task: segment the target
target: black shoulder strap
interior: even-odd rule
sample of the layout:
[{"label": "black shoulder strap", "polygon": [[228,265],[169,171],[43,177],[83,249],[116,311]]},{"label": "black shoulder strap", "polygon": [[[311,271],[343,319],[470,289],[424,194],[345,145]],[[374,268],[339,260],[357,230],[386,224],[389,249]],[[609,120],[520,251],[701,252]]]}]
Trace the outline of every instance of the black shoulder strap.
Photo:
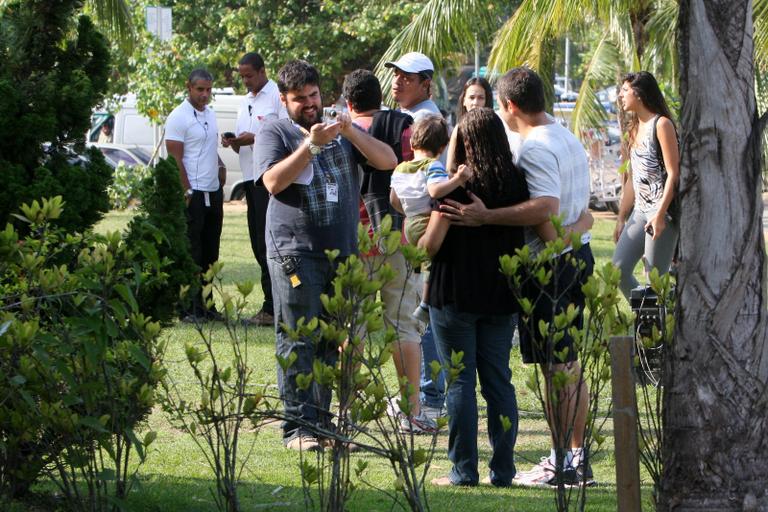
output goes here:
[{"label": "black shoulder strap", "polygon": [[665,168],[664,161],[663,153],[660,144],[657,133],[657,124],[661,116],[657,115],[653,121],[652,132],[652,139],[656,153],[660,164],[662,168]]},{"label": "black shoulder strap", "polygon": [[[663,152],[658,138],[657,131],[657,122],[661,119],[662,115],[657,115],[653,122],[652,133],[652,140],[661,166],[665,169],[664,158]],[[675,129],[676,140],[677,138],[677,133]]]},{"label": "black shoulder strap", "polygon": [[[664,161],[664,157],[657,134],[657,123],[661,117],[660,115],[655,118],[653,125],[653,129],[652,138],[654,146],[655,146],[660,165],[663,172],[664,179],[666,180],[667,173]],[[679,181],[676,189],[675,194],[669,207],[668,212],[675,223],[678,221],[680,213],[679,188]],[[677,138],[677,132],[676,134],[676,140]]]}]

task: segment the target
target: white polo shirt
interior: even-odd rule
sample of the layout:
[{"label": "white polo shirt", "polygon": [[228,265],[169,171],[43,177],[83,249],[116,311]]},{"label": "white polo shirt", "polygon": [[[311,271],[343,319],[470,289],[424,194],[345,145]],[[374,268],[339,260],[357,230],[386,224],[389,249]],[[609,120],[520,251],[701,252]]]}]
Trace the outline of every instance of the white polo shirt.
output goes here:
[{"label": "white polo shirt", "polygon": [[165,134],[166,140],[182,142],[184,146],[182,162],[186,171],[190,185],[193,190],[212,192],[217,191],[220,187],[218,176],[218,129],[214,111],[207,105],[203,111],[198,111],[186,100],[173,110],[166,121]]},{"label": "white polo shirt", "polygon": [[[238,136],[245,132],[257,134],[261,124],[270,119],[283,119],[288,118],[288,113],[280,99],[278,87],[272,80],[268,80],[259,92],[255,94],[249,92],[244,99],[239,108],[236,126],[236,135]],[[244,181],[254,181],[253,144],[239,148],[239,159]],[[255,145],[259,141],[255,139]]]}]

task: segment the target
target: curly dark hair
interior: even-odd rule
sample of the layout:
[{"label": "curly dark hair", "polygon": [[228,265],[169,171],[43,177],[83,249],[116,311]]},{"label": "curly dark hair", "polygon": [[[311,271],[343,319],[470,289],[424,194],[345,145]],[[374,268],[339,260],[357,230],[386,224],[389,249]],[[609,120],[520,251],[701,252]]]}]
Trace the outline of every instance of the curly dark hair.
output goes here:
[{"label": "curly dark hair", "polygon": [[508,205],[510,197],[515,197],[514,182],[512,178],[515,166],[502,120],[490,108],[476,108],[466,113],[457,127],[457,134],[455,160],[457,165],[466,164],[473,174],[468,183],[468,189],[481,198],[488,208],[493,208]]},{"label": "curly dark hair", "polygon": [[380,83],[376,76],[369,70],[362,69],[358,69],[346,75],[342,89],[342,94],[356,112],[365,112],[371,110],[380,108],[382,101],[382,92]]},{"label": "curly dark hair", "polygon": [[286,63],[278,72],[277,83],[280,93],[285,94],[290,91],[298,91],[309,85],[315,85],[320,86],[320,79],[318,71],[310,64],[303,60],[293,60]]}]

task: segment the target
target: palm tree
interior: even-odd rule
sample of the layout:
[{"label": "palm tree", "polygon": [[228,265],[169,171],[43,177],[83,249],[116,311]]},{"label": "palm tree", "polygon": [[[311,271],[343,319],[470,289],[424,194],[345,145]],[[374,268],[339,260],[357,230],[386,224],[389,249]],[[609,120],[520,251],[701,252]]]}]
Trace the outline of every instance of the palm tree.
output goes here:
[{"label": "palm tree", "polygon": [[387,71],[384,62],[395,60],[402,54],[412,51],[421,51],[431,58],[438,72],[447,68],[460,65],[464,59],[464,55],[472,50],[477,42],[487,45],[509,6],[509,2],[501,2],[493,4],[480,0],[427,0],[419,14],[396,37],[377,63],[374,71],[380,80],[388,102],[392,103],[390,92],[392,73]]},{"label": "palm tree", "polygon": [[131,50],[135,41],[135,33],[131,10],[128,0],[86,0],[84,7],[85,12],[92,15],[96,24],[100,30],[127,50]]},{"label": "palm tree", "polygon": [[[547,76],[553,75],[553,40],[590,27],[600,27],[601,34],[594,45],[571,121],[571,129],[578,135],[586,128],[600,126],[608,115],[596,98],[596,90],[608,83],[616,83],[624,71],[647,69],[677,90],[678,70],[675,32],[679,5],[677,0],[523,0],[497,32],[494,25],[516,2],[500,2],[492,9],[488,3],[475,0],[429,0],[420,13],[398,36],[376,66],[377,75],[388,83],[391,74],[384,73],[383,62],[408,51],[419,50],[431,56],[437,68],[462,57],[455,53],[471,51],[477,36],[483,43],[495,32],[488,66],[497,73],[519,65],[527,65]],[[756,62],[760,70],[768,68],[768,0],[755,0],[753,11],[754,18]],[[768,106],[768,85],[763,86],[758,84],[761,95],[761,112]]]}]

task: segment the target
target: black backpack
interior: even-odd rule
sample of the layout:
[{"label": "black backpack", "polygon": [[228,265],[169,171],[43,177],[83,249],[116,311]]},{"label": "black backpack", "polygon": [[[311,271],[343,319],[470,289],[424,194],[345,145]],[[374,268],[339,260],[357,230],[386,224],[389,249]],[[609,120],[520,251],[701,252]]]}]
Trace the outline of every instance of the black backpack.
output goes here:
[{"label": "black backpack", "polygon": [[[361,193],[373,230],[377,231],[383,218],[388,214],[393,218],[393,229],[402,230],[403,216],[392,207],[389,200],[392,171],[381,171],[367,165],[362,165]],[[389,145],[395,153],[398,163],[403,161],[401,140],[403,132],[414,122],[409,115],[393,110],[382,110],[375,113],[369,132],[371,136]]]}]

